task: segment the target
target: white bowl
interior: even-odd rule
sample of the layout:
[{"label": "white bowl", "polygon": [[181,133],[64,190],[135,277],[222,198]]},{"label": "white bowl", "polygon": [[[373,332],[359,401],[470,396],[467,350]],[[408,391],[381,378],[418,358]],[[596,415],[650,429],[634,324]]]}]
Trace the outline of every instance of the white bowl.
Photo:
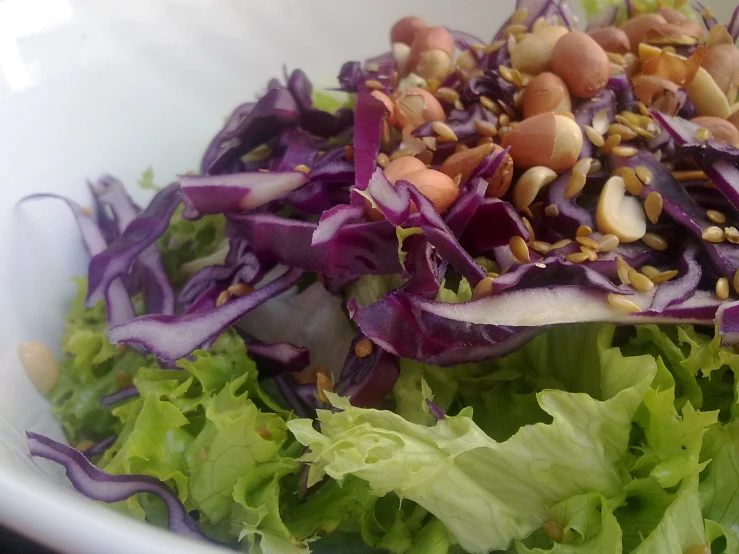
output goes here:
[{"label": "white bowl", "polygon": [[[17,206],[17,200],[28,193],[45,191],[64,194],[82,203],[88,202],[85,180],[109,172],[123,179],[140,201],[148,196],[134,185],[143,171],[151,165],[158,183],[166,183],[177,174],[196,167],[202,151],[231,108],[258,93],[270,77],[281,76],[283,64],[304,69],[318,84],[331,84],[343,61],[368,57],[386,50],[389,27],[401,16],[418,13],[432,23],[468,31],[487,40],[511,11],[515,0],[405,0],[340,1],[329,0],[0,0],[0,315],[0,506],[0,522],[46,545],[69,554],[191,553],[224,552],[136,522],[72,492],[59,466],[29,459],[23,431],[30,430],[63,439],[45,400],[31,387],[16,358],[15,347],[24,340],[40,340],[58,348],[63,319],[75,290],[69,277],[85,272],[87,261],[73,220],[64,206],[51,202]],[[711,3],[720,17],[726,20],[735,1],[718,0]]]}]

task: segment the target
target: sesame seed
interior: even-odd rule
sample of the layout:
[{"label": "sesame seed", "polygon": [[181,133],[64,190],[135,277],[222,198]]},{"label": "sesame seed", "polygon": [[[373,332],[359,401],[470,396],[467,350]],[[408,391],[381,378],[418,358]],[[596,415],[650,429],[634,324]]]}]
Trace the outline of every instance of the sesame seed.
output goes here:
[{"label": "sesame seed", "polygon": [[554,204],[549,204],[551,205],[547,205],[544,209],[544,214],[549,217],[555,217],[559,216],[559,211],[558,207]]},{"label": "sesame seed", "polygon": [[643,186],[642,182],[638,179],[633,169],[628,167],[620,169],[620,174],[623,179],[626,190],[631,194],[635,196],[640,196],[643,190]]},{"label": "sesame seed", "polygon": [[576,237],[576,241],[580,244],[589,248],[594,249],[598,249],[599,245],[598,241],[590,237],[586,236],[580,236]]},{"label": "sesame seed", "polygon": [[219,307],[223,305],[230,299],[231,295],[231,293],[227,290],[225,290],[220,293],[216,300],[215,305],[217,307]]},{"label": "sesame seed", "polygon": [[739,293],[739,270],[738,270],[734,273],[733,280],[733,285],[735,292]]},{"label": "sesame seed", "polygon": [[582,237],[591,235],[593,232],[592,228],[588,226],[582,225],[581,224],[576,231],[576,237]]},{"label": "sesame seed", "polygon": [[626,285],[630,284],[629,275],[629,271],[631,268],[627,262],[619,255],[616,259],[617,273],[621,282]]},{"label": "sesame seed", "polygon": [[507,42],[503,40],[499,40],[491,43],[484,48],[483,51],[484,54],[491,54],[501,49]]},{"label": "sesame seed", "polygon": [[653,175],[651,171],[645,166],[637,166],[635,169],[635,173],[639,180],[646,185],[650,185],[653,180]]},{"label": "sesame seed", "polygon": [[707,210],[706,213],[707,218],[711,221],[718,224],[722,224],[726,222],[727,218],[722,212],[715,210]]},{"label": "sesame seed", "polygon": [[529,8],[523,7],[515,11],[511,18],[511,24],[524,24],[529,16]]},{"label": "sesame seed", "polygon": [[598,172],[602,169],[602,165],[601,161],[597,159],[593,159],[590,166],[588,173],[590,175],[594,174]]},{"label": "sesame seed", "polygon": [[390,162],[400,158],[408,156],[412,156],[419,153],[417,148],[411,147],[407,147],[396,151],[392,153],[390,157],[389,156]]},{"label": "sesame seed", "polygon": [[730,243],[735,244],[739,244],[739,230],[735,227],[729,226],[725,228],[725,237]]},{"label": "sesame seed", "polygon": [[661,236],[657,234],[652,232],[648,232],[641,238],[644,244],[653,249],[659,251],[663,251],[668,248],[668,244],[666,240]]},{"label": "sesame seed", "polygon": [[588,174],[590,170],[593,160],[592,158],[583,158],[576,163],[573,167],[573,171],[576,171],[584,174]]},{"label": "sesame seed", "polygon": [[544,269],[546,268],[546,264],[540,262],[536,262],[534,265],[538,268]]},{"label": "sesame seed", "polygon": [[494,141],[492,137],[486,136],[484,136],[477,140],[477,146],[481,146],[485,144],[492,144]]},{"label": "sesame seed", "polygon": [[724,241],[725,237],[725,231],[717,226],[711,226],[704,230],[702,234],[702,238],[708,242],[715,243],[720,243]]},{"label": "sesame seed", "polygon": [[454,105],[455,109],[460,110],[464,110],[464,105],[461,100],[456,100],[454,103]]},{"label": "sesame seed", "polygon": [[440,121],[434,121],[432,124],[432,128],[434,132],[438,135],[438,140],[442,142],[454,142],[458,141],[457,135],[454,132],[448,125]]},{"label": "sesame seed", "polygon": [[663,209],[663,199],[661,195],[655,191],[649,193],[644,202],[645,211],[647,216],[651,223],[656,224]]},{"label": "sesame seed", "polygon": [[704,127],[700,127],[702,128],[697,129],[695,133],[695,138],[700,141],[704,142],[712,139],[713,136],[710,130]]},{"label": "sesame seed", "polygon": [[588,260],[592,262],[597,261],[598,257],[597,255],[597,251],[594,249],[584,245],[580,247],[582,253],[586,254],[588,258]]},{"label": "sesame seed", "polygon": [[426,147],[430,150],[435,151],[437,147],[437,141],[436,137],[428,136],[424,137],[422,137],[422,140]]},{"label": "sesame seed", "polygon": [[651,278],[656,276],[660,274],[660,270],[653,266],[649,265],[645,265],[641,267],[641,272],[645,275],[651,279]]},{"label": "sesame seed", "polygon": [[612,148],[611,152],[616,155],[620,157],[633,157],[638,153],[638,149],[634,147],[630,146],[616,146]]},{"label": "sesame seed", "polygon": [[565,197],[569,199],[574,197],[578,195],[583,189],[586,183],[587,179],[586,174],[579,171],[575,171],[573,170],[572,174],[568,180],[566,185],[565,192]]},{"label": "sesame seed", "polygon": [[389,157],[385,154],[383,153],[378,154],[378,155],[376,160],[378,165],[382,168],[386,168],[390,162],[390,161]]},{"label": "sesame seed", "polygon": [[621,139],[619,135],[612,135],[606,139],[602,148],[601,149],[603,153],[608,153],[612,151],[616,147],[620,145]]},{"label": "sesame seed", "polygon": [[640,292],[648,292],[654,289],[654,283],[645,275],[639,272],[632,268],[628,271],[628,275],[631,286],[636,290]]},{"label": "sesame seed", "polygon": [[452,104],[461,99],[458,92],[451,88],[446,87],[442,87],[436,90],[435,96],[444,101]]},{"label": "sesame seed", "polygon": [[614,123],[609,126],[608,131],[609,136],[618,135],[621,139],[623,141],[631,140],[637,137],[637,133],[625,125],[618,123]]},{"label": "sesame seed", "polygon": [[515,235],[510,239],[509,246],[511,252],[516,259],[521,263],[527,263],[531,262],[529,249],[522,237]]},{"label": "sesame seed", "polygon": [[598,252],[607,252],[614,249],[618,246],[620,241],[616,235],[610,234],[606,234],[598,240],[598,244],[597,248]]},{"label": "sesame seed", "polygon": [[227,290],[229,293],[235,296],[240,297],[244,296],[254,291],[254,287],[248,283],[244,282],[241,282],[230,286]]},{"label": "sesame seed", "polygon": [[367,357],[371,354],[373,350],[373,346],[372,342],[368,339],[364,338],[357,342],[354,348],[354,353],[356,357],[361,358]]},{"label": "sesame seed", "polygon": [[620,310],[627,312],[641,312],[641,308],[628,298],[626,296],[614,294],[608,294],[607,299],[609,304],[614,307]]},{"label": "sesame seed", "polygon": [[499,109],[494,103],[491,99],[485,96],[480,96],[479,100],[481,105],[494,113],[498,113]]},{"label": "sesame seed", "polygon": [[498,119],[498,123],[501,127],[505,127],[509,124],[511,120],[509,115],[504,113],[500,115]]},{"label": "sesame seed", "polygon": [[474,123],[476,131],[481,135],[485,137],[495,137],[497,134],[497,129],[495,125],[489,122],[481,120],[475,120]]},{"label": "sesame seed", "polygon": [[328,376],[324,373],[320,371],[316,373],[316,381],[317,395],[319,400],[324,403],[328,403],[329,400],[325,392],[333,392],[333,386]]},{"label": "sesame seed", "polygon": [[699,170],[687,170],[685,171],[672,171],[671,173],[674,178],[678,181],[705,180],[707,177],[703,171]]},{"label": "sesame seed", "polygon": [[667,271],[663,271],[656,275],[650,278],[655,285],[661,284],[667,282],[679,274],[678,270],[669,270]]},{"label": "sesame seed", "polygon": [[572,263],[583,263],[589,259],[588,253],[582,252],[575,252],[577,253],[572,253],[565,256],[566,260]]},{"label": "sesame seed", "polygon": [[492,295],[492,287],[494,278],[487,276],[479,281],[473,290],[472,295],[472,301],[477,300],[488,297]]},{"label": "sesame seed", "polygon": [[585,126],[584,129],[586,135],[590,141],[593,145],[599,148],[604,146],[605,142],[604,138],[591,126]]},{"label": "sesame seed", "polygon": [[531,249],[541,254],[546,254],[553,247],[550,243],[542,241],[533,241],[530,245]]},{"label": "sesame seed", "polygon": [[529,240],[532,242],[536,240],[535,233],[535,232],[528,218],[527,217],[523,217],[522,219],[524,224],[529,232],[531,237]]},{"label": "sesame seed", "polygon": [[727,277],[722,277],[717,280],[715,287],[715,292],[717,297],[721,300],[726,300],[729,296],[729,283]]}]

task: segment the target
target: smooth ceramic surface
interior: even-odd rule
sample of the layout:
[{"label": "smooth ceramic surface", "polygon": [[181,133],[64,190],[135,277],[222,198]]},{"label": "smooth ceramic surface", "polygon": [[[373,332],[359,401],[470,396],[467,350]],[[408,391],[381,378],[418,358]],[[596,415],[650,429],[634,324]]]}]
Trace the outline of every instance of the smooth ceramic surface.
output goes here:
[{"label": "smooth ceramic surface", "polygon": [[[144,554],[160,552],[203,553],[218,551],[131,520],[71,492],[58,467],[29,460],[22,430],[32,430],[62,438],[46,402],[29,384],[18,363],[14,346],[30,338],[57,346],[63,319],[75,290],[69,277],[85,271],[86,261],[73,220],[63,205],[48,201],[16,205],[25,194],[44,191],[65,194],[83,203],[89,202],[85,181],[108,171],[124,180],[142,202],[148,195],[134,185],[143,171],[151,165],[158,183],[166,183],[180,173],[197,166],[200,154],[231,108],[258,93],[270,77],[282,75],[282,66],[303,68],[318,84],[330,85],[343,61],[369,57],[387,49],[387,33],[395,19],[415,13],[434,23],[462,29],[488,40],[513,7],[514,0],[412,0],[370,0],[0,0],[0,315],[0,522],[66,554]],[[717,14],[725,18],[736,3],[732,0],[712,2]]]}]

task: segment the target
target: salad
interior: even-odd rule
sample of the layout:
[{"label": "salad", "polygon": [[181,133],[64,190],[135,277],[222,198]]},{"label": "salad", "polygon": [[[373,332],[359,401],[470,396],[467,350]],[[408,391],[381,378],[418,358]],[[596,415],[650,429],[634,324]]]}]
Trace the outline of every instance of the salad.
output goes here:
[{"label": "salad", "polygon": [[157,190],[146,208],[133,202],[120,181],[106,176],[91,184],[93,209],[51,194],[33,197],[66,201],[78,224],[91,262],[66,321],[61,363],[40,343],[23,344],[19,351],[31,378],[52,402],[71,446],[28,432],[30,454],[62,464],[77,491],[134,517],[185,535],[259,554],[329,552],[580,554],[737,554],[739,548],[739,333],[739,7],[724,26],[700,2],[586,0],[590,21],[581,27],[565,0],[519,0],[516,10],[489,42],[408,16],[392,26],[389,53],[341,66],[336,89],[317,92],[300,69],[269,82],[261,98],[237,107],[206,149],[200,169],[161,189],[148,170],[140,184]]}]

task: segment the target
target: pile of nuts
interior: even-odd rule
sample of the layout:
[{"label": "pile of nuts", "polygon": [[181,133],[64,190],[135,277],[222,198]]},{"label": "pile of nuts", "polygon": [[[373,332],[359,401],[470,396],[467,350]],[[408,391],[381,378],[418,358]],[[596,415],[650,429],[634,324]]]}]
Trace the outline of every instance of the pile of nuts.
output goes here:
[{"label": "pile of nuts", "polygon": [[[724,26],[715,25],[710,32],[678,11],[662,6],[657,13],[638,13],[621,25],[596,29],[587,33],[570,30],[557,15],[530,20],[527,8],[517,10],[502,33],[489,44],[474,44],[459,52],[453,35],[445,27],[429,27],[420,17],[406,17],[397,22],[390,32],[395,69],[390,87],[369,79],[365,84],[387,109],[382,151],[377,160],[391,182],[406,179],[432,200],[439,213],[445,213],[455,202],[463,186],[485,159],[509,150],[501,167],[488,180],[487,196],[510,200],[532,230],[537,219],[559,217],[558,206],[546,203],[546,189],[561,178],[566,182],[565,197],[573,202],[585,192],[595,197],[597,205],[594,221],[597,230],[562,239],[579,241],[581,249],[566,258],[577,263],[592,261],[621,243],[641,241],[654,250],[666,250],[668,242],[648,226],[659,222],[664,201],[658,192],[649,190],[652,175],[646,167],[614,167],[612,173],[609,155],[628,159],[638,153],[641,142],[654,139],[663,131],[650,115],[652,108],[673,115],[682,109],[686,96],[697,112],[692,121],[702,127],[697,140],[713,139],[739,146],[739,51]],[[612,114],[605,108],[584,125],[572,114],[604,93],[611,78],[628,78],[638,101],[638,110]],[[642,291],[675,276],[672,270],[636,272],[630,267],[621,280]],[[514,91],[512,103],[478,92],[484,79],[493,79]],[[533,231],[526,247],[542,255],[553,249],[552,244],[536,240]],[[465,127],[464,114],[476,114],[473,134]],[[731,226],[721,230],[721,241],[735,235]],[[375,220],[383,216],[368,206],[368,215]],[[709,227],[706,240],[718,240]],[[693,171],[697,179],[708,181],[703,173]],[[506,60],[506,65],[493,65],[496,59]],[[680,170],[673,175],[681,181]]]}]

